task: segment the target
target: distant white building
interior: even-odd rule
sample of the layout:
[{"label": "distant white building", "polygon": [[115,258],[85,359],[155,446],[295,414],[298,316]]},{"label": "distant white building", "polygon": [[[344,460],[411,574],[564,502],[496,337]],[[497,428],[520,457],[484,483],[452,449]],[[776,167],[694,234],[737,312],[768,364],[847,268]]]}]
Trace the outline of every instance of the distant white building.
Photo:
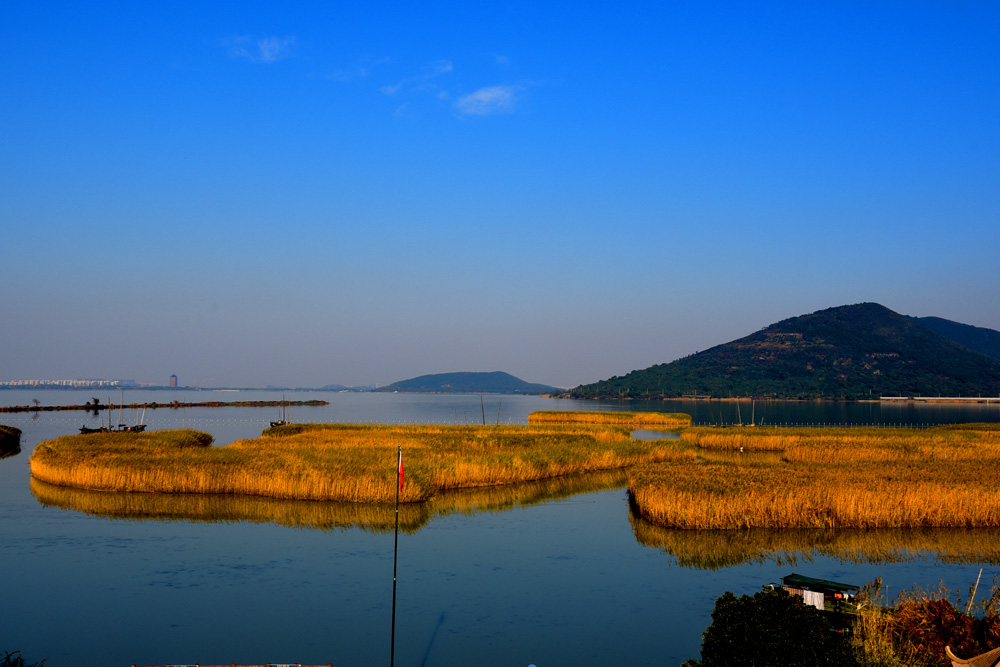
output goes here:
[{"label": "distant white building", "polygon": [[16,380],[0,382],[0,387],[17,388],[51,387],[70,388],[118,387],[124,384],[121,380],[83,379],[77,379],[75,380]]}]

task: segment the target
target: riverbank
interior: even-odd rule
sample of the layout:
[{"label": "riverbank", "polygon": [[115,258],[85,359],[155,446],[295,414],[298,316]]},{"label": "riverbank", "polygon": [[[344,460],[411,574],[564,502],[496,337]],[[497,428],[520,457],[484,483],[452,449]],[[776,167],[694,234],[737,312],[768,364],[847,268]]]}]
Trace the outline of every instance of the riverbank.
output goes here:
[{"label": "riverbank", "polygon": [[548,410],[546,411],[534,411],[528,415],[528,423],[533,425],[540,424],[583,424],[626,425],[634,428],[643,427],[655,427],[667,429],[673,429],[691,426],[691,416],[687,414],[675,413],[646,412],[604,411],[578,411],[568,410],[564,411]]},{"label": "riverbank", "polygon": [[993,481],[1000,472],[1000,424],[964,424],[919,429],[867,428],[689,428],[681,432],[680,441],[689,444],[699,464],[685,465],[672,462],[656,466],[640,465],[629,472],[629,488],[636,511],[653,525],[686,529],[827,528],[1000,528],[1000,501]]},{"label": "riverbank", "polygon": [[[62,437],[39,444],[30,461],[33,477],[52,484],[92,490],[164,493],[226,493],[301,500],[327,500],[358,503],[392,503],[396,496],[396,452],[402,449],[405,474],[399,498],[402,503],[421,503],[451,489],[498,487],[604,470],[627,470],[628,488],[635,513],[651,525],[679,529],[1000,528],[1000,501],[991,484],[1000,470],[1000,424],[963,424],[922,429],[890,428],[685,427],[673,439],[633,440],[632,429],[650,427],[650,421],[672,424],[679,416],[642,414],[630,423],[630,413],[604,412],[600,418],[624,423],[588,423],[595,413],[532,413],[528,426],[323,424],[295,424],[265,430],[260,436],[213,448],[208,434],[185,430],[133,434],[107,433]],[[537,423],[556,418],[561,423]]]},{"label": "riverbank", "polygon": [[633,440],[630,426],[557,425],[519,426],[374,425],[368,424],[296,424],[264,430],[262,437],[238,441],[224,447],[210,447],[211,435],[190,430],[158,431],[143,433],[103,433],[61,437],[38,444],[30,460],[32,476],[47,483],[93,490],[162,493],[229,493],[289,499],[374,503],[394,503],[397,489],[396,451],[403,450],[404,476],[398,498],[403,503],[423,502],[446,490],[501,486],[600,471],[627,468],[641,463],[666,462],[681,457],[693,462],[694,456],[666,440]]}]

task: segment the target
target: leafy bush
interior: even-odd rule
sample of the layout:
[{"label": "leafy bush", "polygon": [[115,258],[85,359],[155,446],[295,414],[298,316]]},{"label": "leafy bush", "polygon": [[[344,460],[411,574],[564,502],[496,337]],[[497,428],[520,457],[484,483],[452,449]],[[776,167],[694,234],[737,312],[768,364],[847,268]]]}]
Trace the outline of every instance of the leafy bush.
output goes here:
[{"label": "leafy bush", "polygon": [[785,667],[854,667],[858,664],[849,641],[831,630],[827,620],[819,610],[805,605],[800,597],[790,595],[784,590],[760,592],[751,597],[744,595],[738,598],[729,591],[716,600],[712,615],[712,623],[704,633],[700,661],[688,660],[684,667],[720,667],[738,664],[742,667],[772,667],[779,664]]}]

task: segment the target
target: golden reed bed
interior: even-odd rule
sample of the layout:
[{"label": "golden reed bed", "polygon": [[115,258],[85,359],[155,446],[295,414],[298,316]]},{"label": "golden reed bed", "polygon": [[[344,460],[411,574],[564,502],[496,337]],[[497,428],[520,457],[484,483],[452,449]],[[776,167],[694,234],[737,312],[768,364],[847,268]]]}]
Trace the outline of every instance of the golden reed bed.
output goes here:
[{"label": "golden reed bed", "polygon": [[114,433],[68,436],[38,444],[30,461],[32,476],[50,484],[105,491],[252,495],[286,499],[389,503],[396,499],[396,449],[401,446],[406,479],[399,499],[404,503],[426,501],[444,490],[508,485],[597,471],[620,469],[639,464],[692,456],[663,441],[632,440],[629,428],[606,426],[454,426],[432,425],[407,426],[315,424],[270,428],[259,438],[241,440],[224,447],[210,447],[211,435],[188,430],[127,434]]},{"label": "golden reed bed", "polygon": [[[1000,528],[1000,496],[995,489],[1000,469],[1000,425],[976,424],[926,429],[840,428],[684,428],[677,440],[634,441],[629,435],[636,426],[671,423],[677,415],[655,415],[644,422],[633,416],[645,413],[586,413],[532,413],[529,426],[486,426],[323,424],[294,425],[265,430],[260,438],[243,440],[224,447],[210,447],[211,436],[193,431],[69,436],[38,444],[30,462],[33,478],[52,484],[102,491],[248,495],[291,500],[328,500],[356,503],[392,503],[396,495],[396,447],[402,447],[406,477],[400,500],[405,503],[425,502],[449,490],[502,487],[605,470],[626,470],[634,513],[652,525],[684,529],[819,528]],[[605,415],[624,420],[621,424],[591,423]]]},{"label": "golden reed bed", "polygon": [[634,428],[647,427],[656,427],[674,429],[689,426],[691,422],[690,415],[678,413],[640,412],[610,411],[536,411],[529,414],[528,423],[533,425],[542,424],[595,424],[629,426]]},{"label": "golden reed bed", "polygon": [[1000,470],[1000,424],[971,424],[927,429],[838,428],[791,429],[751,427],[722,429],[690,427],[680,435],[697,453],[699,463],[692,465],[676,462],[638,466],[629,472],[629,486],[636,512],[652,524],[674,528],[705,529],[786,528],[833,528],[1000,527],[1000,493],[996,493]]}]

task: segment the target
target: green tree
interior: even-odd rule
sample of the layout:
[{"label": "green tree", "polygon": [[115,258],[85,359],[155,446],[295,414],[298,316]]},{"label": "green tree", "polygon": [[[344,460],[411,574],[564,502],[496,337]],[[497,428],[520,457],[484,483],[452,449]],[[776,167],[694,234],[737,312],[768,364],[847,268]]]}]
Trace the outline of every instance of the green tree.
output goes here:
[{"label": "green tree", "polygon": [[736,665],[743,667],[854,667],[858,664],[849,641],[831,630],[824,614],[815,608],[804,605],[800,597],[790,595],[783,590],[761,592],[751,597],[744,595],[738,598],[729,591],[716,600],[712,614],[712,623],[704,633],[700,660],[688,660],[684,667],[726,667]]}]

